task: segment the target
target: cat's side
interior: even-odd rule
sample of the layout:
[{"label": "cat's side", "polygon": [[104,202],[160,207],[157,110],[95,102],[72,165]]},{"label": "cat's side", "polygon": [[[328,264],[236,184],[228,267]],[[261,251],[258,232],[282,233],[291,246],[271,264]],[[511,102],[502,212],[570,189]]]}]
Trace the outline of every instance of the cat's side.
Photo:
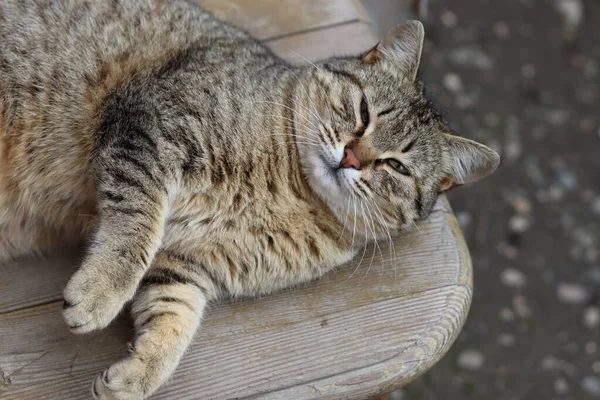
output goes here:
[{"label": "cat's side", "polygon": [[104,328],[131,299],[136,332],[128,357],[110,367],[93,382],[93,395],[101,399],[137,399],[149,396],[171,375],[198,327],[207,302],[226,296],[243,296],[267,293],[318,277],[350,259],[364,243],[410,227],[428,215],[440,191],[485,177],[499,164],[499,156],[485,146],[454,135],[425,97],[417,74],[423,39],[422,24],[412,21],[400,26],[369,52],[360,56],[330,59],[302,69],[289,66],[248,35],[217,20],[187,1],[142,0],[133,2],[70,0],[5,0],[0,3],[0,261],[87,239],[90,245],[83,263],[64,289],[64,317],[75,334]]}]

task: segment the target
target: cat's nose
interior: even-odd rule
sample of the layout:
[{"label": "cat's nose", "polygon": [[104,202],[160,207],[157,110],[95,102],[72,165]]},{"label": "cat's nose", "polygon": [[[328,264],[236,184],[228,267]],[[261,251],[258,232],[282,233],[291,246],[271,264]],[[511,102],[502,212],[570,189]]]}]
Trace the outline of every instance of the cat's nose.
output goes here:
[{"label": "cat's nose", "polygon": [[342,168],[353,168],[357,170],[361,170],[361,164],[359,160],[356,156],[352,149],[348,147],[346,147],[344,151],[344,156],[341,161],[340,166]]}]

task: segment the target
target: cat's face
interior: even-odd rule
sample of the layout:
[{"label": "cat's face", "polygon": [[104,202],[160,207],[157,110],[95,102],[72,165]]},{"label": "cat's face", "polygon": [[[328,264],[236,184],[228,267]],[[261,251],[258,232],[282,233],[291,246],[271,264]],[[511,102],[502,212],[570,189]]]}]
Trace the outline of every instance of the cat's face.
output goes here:
[{"label": "cat's face", "polygon": [[311,71],[310,83],[300,94],[304,108],[298,113],[297,128],[305,138],[298,141],[304,170],[313,189],[345,223],[349,215],[357,215],[363,226],[379,236],[388,231],[400,231],[429,215],[439,193],[454,186],[477,180],[492,173],[499,164],[499,156],[492,150],[475,142],[452,135],[450,130],[424,95],[422,85],[416,78],[423,40],[423,27],[416,21],[403,24],[388,34],[385,40],[361,58],[332,59],[315,66]]}]

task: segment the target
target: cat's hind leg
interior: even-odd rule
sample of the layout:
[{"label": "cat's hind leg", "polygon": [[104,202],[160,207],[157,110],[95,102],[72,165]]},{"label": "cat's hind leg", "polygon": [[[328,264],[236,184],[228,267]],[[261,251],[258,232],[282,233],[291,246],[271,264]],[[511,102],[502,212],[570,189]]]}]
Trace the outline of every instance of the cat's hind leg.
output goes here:
[{"label": "cat's hind leg", "polygon": [[215,289],[210,279],[200,274],[185,261],[173,256],[160,253],[142,281],[139,291],[136,295],[132,307],[132,313],[135,323],[135,338],[129,349],[129,356],[113,365],[94,380],[92,390],[95,399],[142,399],[150,395],[163,383],[168,379],[175,369],[198,328],[207,303],[215,294]]}]

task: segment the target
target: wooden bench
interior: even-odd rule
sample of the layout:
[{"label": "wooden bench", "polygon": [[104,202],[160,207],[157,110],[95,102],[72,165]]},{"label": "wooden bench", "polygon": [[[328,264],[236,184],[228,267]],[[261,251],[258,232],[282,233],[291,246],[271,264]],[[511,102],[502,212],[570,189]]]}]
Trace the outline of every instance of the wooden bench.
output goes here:
[{"label": "wooden bench", "polygon": [[[361,262],[357,260],[318,281],[262,299],[226,303],[213,306],[191,349],[184,358],[172,380],[155,394],[154,399],[227,399],[250,398],[273,399],[368,399],[383,395],[406,384],[434,365],[448,350],[464,323],[471,302],[472,272],[470,257],[462,235],[446,198],[442,196],[430,218],[415,231],[393,239],[393,248],[382,242],[378,248],[369,247]],[[24,260],[0,267],[0,398],[7,400],[47,399],[88,399],[92,377],[126,354],[125,343],[132,337],[132,327],[127,317],[122,317],[105,330],[88,336],[77,336],[68,332],[61,315],[61,290],[78,263],[76,254],[63,252],[39,260]],[[305,62],[295,53],[312,60],[334,54],[357,53],[374,45],[376,40],[361,8],[352,0],[202,0],[202,4],[218,16],[246,29],[263,40],[279,54],[295,62]]]}]

